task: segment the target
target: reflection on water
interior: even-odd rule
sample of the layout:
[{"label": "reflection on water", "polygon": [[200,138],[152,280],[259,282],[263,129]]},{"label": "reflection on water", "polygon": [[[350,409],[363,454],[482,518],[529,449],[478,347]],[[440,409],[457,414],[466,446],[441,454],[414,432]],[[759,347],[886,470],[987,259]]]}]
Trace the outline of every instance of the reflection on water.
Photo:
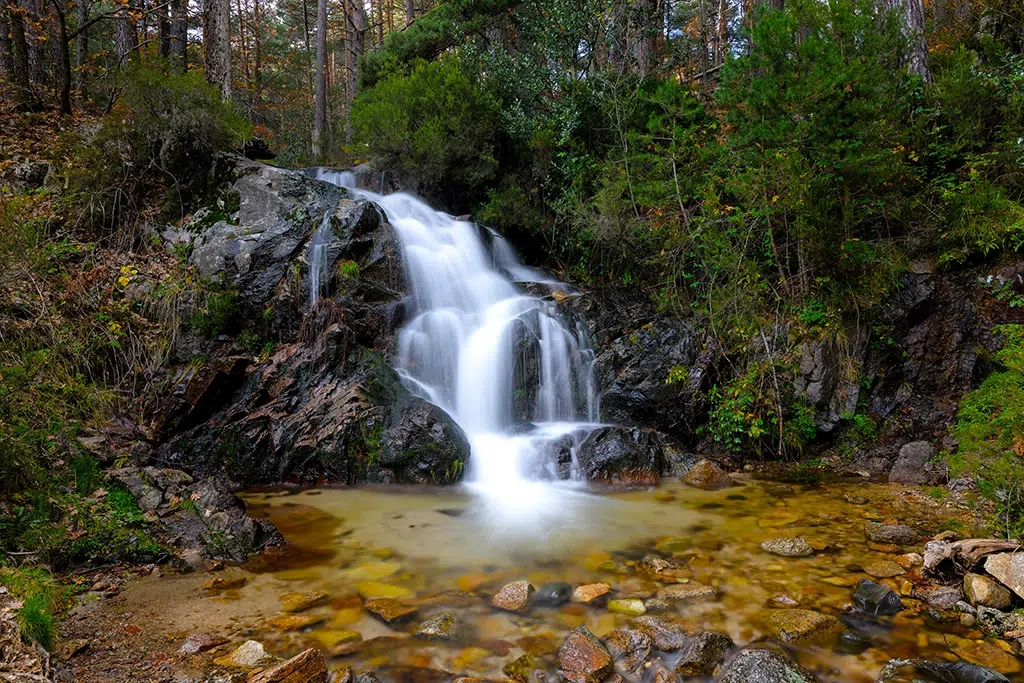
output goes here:
[{"label": "reflection on water", "polygon": [[[742,646],[770,636],[764,610],[786,604],[838,617],[858,633],[857,647],[817,642],[794,646],[793,655],[828,681],[873,681],[884,664],[893,657],[976,661],[1014,676],[1021,669],[1015,657],[959,619],[932,613],[918,596],[925,583],[914,567],[882,580],[902,596],[906,609],[893,618],[849,620],[852,587],[882,560],[890,563],[918,547],[894,548],[869,543],[864,532],[865,521],[898,520],[929,534],[939,531],[946,521],[915,492],[888,485],[799,487],[755,482],[718,492],[697,491],[673,482],[654,490],[602,495],[567,486],[540,485],[528,495],[547,499],[512,501],[515,514],[507,514],[499,498],[474,496],[471,488],[396,490],[349,489],[248,495],[249,508],[275,522],[294,547],[251,567],[261,572],[249,586],[280,592],[319,591],[329,596],[326,602],[308,611],[316,620],[299,632],[266,627],[259,635],[287,652],[337,639],[339,631],[358,633],[363,643],[334,644],[335,665],[352,665],[357,671],[397,665],[503,677],[502,667],[527,652],[535,654],[539,668],[555,671],[557,646],[570,629],[584,624],[599,636],[628,625],[633,617],[610,611],[603,602],[532,608],[522,615],[492,609],[489,599],[508,582],[527,578],[536,587],[553,582],[610,584],[610,598],[636,598],[693,631],[712,630],[725,633]],[[418,623],[444,612],[451,612],[460,628],[453,641],[424,641],[410,635]],[[406,620],[388,625],[366,613],[365,600],[390,596],[418,610]],[[814,556],[786,559],[760,550],[762,541],[800,535],[816,550]],[[660,600],[658,591],[677,583],[707,584],[718,592],[713,599],[695,602]],[[672,576],[654,576],[642,569],[649,554],[674,562]]]}]

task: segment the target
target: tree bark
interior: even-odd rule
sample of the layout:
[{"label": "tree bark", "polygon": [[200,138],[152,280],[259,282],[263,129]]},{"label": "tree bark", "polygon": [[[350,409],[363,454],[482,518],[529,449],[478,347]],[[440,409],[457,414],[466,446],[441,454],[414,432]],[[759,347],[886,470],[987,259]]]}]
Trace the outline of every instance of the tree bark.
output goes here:
[{"label": "tree bark", "polygon": [[926,82],[931,82],[931,76],[928,64],[928,49],[925,31],[925,22],[924,9],[922,0],[884,0],[884,6],[887,10],[900,11],[904,34],[909,42],[906,58],[908,71],[912,74],[919,76]]},{"label": "tree bark", "polygon": [[[0,76],[7,83],[13,87],[15,72],[13,48],[11,40],[11,33],[5,7],[0,7]],[[4,91],[4,99],[13,99],[13,92],[8,92]]]},{"label": "tree bark", "polygon": [[138,37],[136,20],[131,15],[134,6],[130,3],[125,7],[125,11],[118,14],[114,21],[115,44],[117,49],[118,65],[121,66],[134,56],[138,48]]},{"label": "tree bark", "polygon": [[632,34],[631,49],[633,65],[637,75],[645,77],[651,74],[655,66],[657,47],[657,38],[660,33],[660,27],[657,22],[660,14],[657,10],[657,0],[640,0],[635,3],[636,13]]},{"label": "tree bark", "polygon": [[161,58],[166,59],[170,59],[171,53],[171,36],[170,15],[168,6],[160,0],[155,0],[160,3],[157,22],[158,26],[158,53]]},{"label": "tree bark", "polygon": [[629,19],[626,0],[613,0],[611,16],[611,25],[609,35],[610,44],[609,49],[609,57],[611,69],[617,73],[624,73],[627,69],[629,50]]},{"label": "tree bark", "polygon": [[413,0],[405,0],[406,27],[414,21],[415,17],[415,8]]},{"label": "tree bark", "polygon": [[11,36],[13,67],[13,81],[15,101],[21,104],[34,100],[29,74],[29,68],[27,38],[25,33],[23,9],[17,6],[16,0],[8,0],[7,9],[8,20]]},{"label": "tree bark", "polygon": [[63,0],[51,0],[56,19],[54,27],[54,55],[56,79],[56,92],[61,115],[72,115],[70,92],[72,78],[71,69],[69,43],[67,27],[66,8]]},{"label": "tree bark", "polygon": [[170,8],[172,16],[170,28],[170,47],[173,65],[182,73],[186,73],[188,69],[187,54],[187,28],[188,24],[187,7],[187,0],[171,0]]},{"label": "tree bark", "polygon": [[261,83],[262,61],[262,52],[261,43],[262,39],[261,32],[261,9],[259,0],[253,0],[253,41],[254,63],[253,71],[254,81],[258,91]]},{"label": "tree bark", "polygon": [[26,18],[25,28],[28,50],[29,76],[31,81],[36,84],[45,85],[47,80],[47,76],[45,68],[44,43],[44,37],[40,32],[42,21],[39,0],[25,0]]},{"label": "tree bark", "polygon": [[204,41],[206,80],[219,90],[224,101],[230,100],[232,91],[231,78],[231,60],[229,0],[205,0],[204,9]]},{"label": "tree bark", "polygon": [[[76,62],[77,66],[75,86],[83,100],[87,98],[88,80],[87,70],[89,57],[89,44],[88,29],[79,33],[76,40]],[[90,4],[88,0],[78,0],[76,6],[77,26],[84,26],[89,19]]]},{"label": "tree bark", "polygon": [[317,0],[316,46],[316,61],[314,118],[312,132],[312,153],[314,162],[319,161],[323,155],[323,139],[326,126],[326,88],[327,24],[327,0]]},{"label": "tree bark", "polygon": [[345,0],[345,7],[347,28],[346,37],[346,143],[350,143],[352,138],[352,131],[350,117],[351,107],[357,93],[358,81],[358,63],[363,53],[365,45],[366,18],[364,9],[360,0]]}]

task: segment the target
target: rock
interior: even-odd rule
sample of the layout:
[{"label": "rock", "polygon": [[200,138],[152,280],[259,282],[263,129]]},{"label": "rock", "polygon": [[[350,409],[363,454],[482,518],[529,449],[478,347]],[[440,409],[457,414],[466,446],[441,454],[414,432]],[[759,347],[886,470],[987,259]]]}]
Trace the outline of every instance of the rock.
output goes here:
[{"label": "rock", "polygon": [[280,596],[281,607],[282,611],[292,613],[304,611],[312,607],[323,603],[327,597],[325,593],[314,591],[291,593]]},{"label": "rock", "polygon": [[649,485],[659,482],[664,452],[662,442],[656,433],[633,428],[610,426],[598,428],[589,433],[577,449],[578,466],[588,481],[610,481]]},{"label": "rock", "polygon": [[450,640],[456,637],[456,628],[454,615],[450,612],[446,612],[429,619],[420,624],[413,632],[414,637],[433,640]]},{"label": "rock", "polygon": [[813,410],[812,420],[818,431],[827,434],[832,432],[846,416],[855,413],[861,389],[857,374],[849,372],[848,368],[857,366],[865,354],[867,335],[860,327],[853,327],[847,330],[847,338],[841,343],[833,339],[806,342],[799,345],[801,359],[793,384],[795,399],[807,402]]},{"label": "rock", "polygon": [[1024,598],[1024,553],[1001,553],[990,555],[986,558],[984,567],[987,572],[1012,591],[1019,597]]},{"label": "rock", "polygon": [[62,641],[58,644],[54,653],[58,660],[65,662],[69,661],[73,657],[89,648],[91,642],[87,639],[73,639]]},{"label": "rock", "polygon": [[262,644],[253,640],[248,640],[229,655],[216,659],[214,663],[225,667],[243,669],[250,669],[274,662],[276,658],[266,652]]},{"label": "rock", "polygon": [[683,676],[710,676],[729,650],[734,647],[734,643],[727,635],[713,632],[700,632],[689,638],[686,644],[680,651],[681,658],[675,668],[676,673]]},{"label": "rock", "polygon": [[312,648],[304,651],[292,658],[248,678],[248,683],[327,683],[328,677],[324,656],[319,650]]},{"label": "rock", "polygon": [[774,609],[761,612],[759,618],[771,635],[780,641],[790,643],[825,642],[835,639],[844,629],[839,620],[834,617],[810,610],[800,609]]},{"label": "rock", "polygon": [[656,555],[648,554],[643,557],[637,564],[637,572],[647,575],[659,581],[666,582],[687,578],[690,573],[682,563],[660,557]]},{"label": "rock", "polygon": [[862,612],[876,616],[888,616],[900,612],[903,608],[902,601],[896,593],[887,586],[863,578],[858,583],[853,593],[854,605]]},{"label": "rock", "polygon": [[384,598],[397,599],[410,597],[412,593],[409,589],[391,584],[375,581],[365,581],[357,584],[357,592],[365,599]]},{"label": "rock", "polygon": [[522,580],[507,584],[491,599],[491,605],[503,610],[514,612],[524,612],[528,610],[530,599],[534,589],[528,581]]},{"label": "rock", "polygon": [[964,577],[964,593],[971,604],[1000,609],[1008,609],[1012,603],[1012,596],[1008,590],[989,578],[978,574],[968,573]]},{"label": "rock", "polygon": [[989,637],[1002,638],[1008,632],[1024,629],[1024,615],[1012,612],[1004,612],[998,609],[979,606],[976,611],[977,625]]},{"label": "rock", "polygon": [[606,606],[609,611],[624,614],[631,616],[639,616],[646,613],[646,608],[642,599],[629,598],[627,599],[616,599],[608,600]]},{"label": "rock", "polygon": [[580,603],[590,603],[610,592],[610,586],[606,583],[596,583],[578,586],[572,593],[572,601]]},{"label": "rock", "polygon": [[678,683],[679,679],[678,675],[668,668],[660,661],[655,661],[650,668],[650,679],[651,683]]},{"label": "rock", "polygon": [[323,644],[324,648],[329,652],[337,650],[340,647],[352,643],[361,642],[362,636],[358,631],[329,629],[315,631],[312,635]]},{"label": "rock", "polygon": [[761,649],[745,649],[725,663],[720,674],[716,680],[717,683],[821,683],[820,679],[784,655]]},{"label": "rock", "polygon": [[650,637],[656,649],[666,652],[673,652],[685,646],[689,636],[684,628],[679,624],[667,618],[648,615],[634,619],[633,626],[637,629],[642,631]]},{"label": "rock", "polygon": [[913,529],[904,525],[892,525],[873,522],[868,522],[865,526],[865,531],[868,538],[872,541],[878,543],[892,544],[901,546],[916,543],[919,539],[918,533]]},{"label": "rock", "polygon": [[656,596],[659,599],[686,603],[695,602],[701,602],[715,599],[717,596],[717,591],[714,587],[698,582],[690,582],[688,583],[670,585],[657,591]]},{"label": "rock", "polygon": [[470,445],[462,428],[441,408],[421,398],[405,395],[394,405],[384,423],[380,444],[380,455],[368,465],[366,480],[372,482],[392,483],[449,484],[461,481],[470,456]]},{"label": "rock", "polygon": [[796,538],[779,538],[763,542],[761,545],[761,549],[766,552],[785,557],[806,557],[814,554],[814,550],[806,540],[797,536]]},{"label": "rock", "polygon": [[612,672],[614,664],[611,655],[602,642],[585,627],[581,626],[570,632],[558,649],[558,659],[561,673],[564,678],[575,683],[600,683]]},{"label": "rock", "polygon": [[920,485],[931,482],[934,478],[934,474],[925,468],[936,453],[932,445],[924,441],[915,441],[906,444],[900,449],[898,457],[889,474],[889,482]]},{"label": "rock", "polygon": [[406,605],[394,599],[388,598],[378,598],[369,600],[364,604],[364,608],[372,614],[385,622],[390,623],[397,621],[409,616],[417,611],[417,607]]},{"label": "rock", "polygon": [[275,630],[285,632],[294,631],[298,631],[319,623],[324,622],[327,616],[319,616],[300,614],[286,614],[277,617],[273,617],[267,620],[266,624]]},{"label": "rock", "polygon": [[699,458],[693,453],[683,450],[679,447],[666,439],[663,445],[664,449],[662,463],[662,477],[683,477],[698,462]]},{"label": "rock", "polygon": [[918,673],[931,674],[944,683],[1009,683],[1009,678],[989,668],[965,662],[948,663],[944,662],[919,662],[913,663]]},{"label": "rock", "polygon": [[693,466],[682,479],[683,483],[693,487],[705,490],[713,490],[727,487],[732,485],[733,483],[726,473],[717,465],[708,460],[703,459]]},{"label": "rock", "polygon": [[915,567],[922,566],[924,562],[923,557],[917,553],[906,553],[895,558],[895,560],[902,568],[909,570]]},{"label": "rock", "polygon": [[535,666],[535,656],[529,653],[526,653],[513,661],[506,664],[503,668],[503,672],[513,680],[523,683],[528,683],[530,676]]},{"label": "rock", "polygon": [[890,560],[883,560],[873,562],[864,567],[864,571],[870,575],[877,578],[890,578],[904,574],[906,570],[899,564]]},{"label": "rock", "polygon": [[787,594],[777,594],[771,598],[770,602],[776,607],[787,608],[796,607],[800,604],[798,600]]},{"label": "rock", "polygon": [[16,188],[31,190],[37,189],[43,186],[51,167],[49,163],[44,161],[25,159],[23,158],[12,166],[3,179],[12,181],[12,185]]},{"label": "rock", "polygon": [[568,602],[572,597],[573,592],[570,584],[563,582],[551,582],[542,585],[532,596],[532,603],[536,605],[547,606],[558,606]]},{"label": "rock", "polygon": [[643,671],[644,665],[651,653],[652,642],[649,636],[639,630],[631,629],[623,629],[610,632],[604,638],[604,642],[616,665],[625,673],[632,676],[639,676]]},{"label": "rock", "polygon": [[953,608],[962,598],[960,588],[948,586],[940,586],[931,588],[918,590],[917,594],[927,602],[931,606],[939,609],[946,610]]}]

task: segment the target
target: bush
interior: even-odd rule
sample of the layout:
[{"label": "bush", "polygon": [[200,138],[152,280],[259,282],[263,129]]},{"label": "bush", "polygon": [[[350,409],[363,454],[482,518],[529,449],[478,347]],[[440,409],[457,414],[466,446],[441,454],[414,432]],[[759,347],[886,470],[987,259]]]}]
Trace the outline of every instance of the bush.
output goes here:
[{"label": "bush", "polygon": [[456,55],[449,55],[435,62],[418,61],[408,75],[393,70],[376,85],[362,93],[353,106],[351,120],[357,140],[378,163],[397,172],[405,185],[425,194],[438,198],[465,200],[464,194],[478,193],[497,173],[494,138],[498,135],[498,109],[495,100],[480,89]]},{"label": "bush", "polygon": [[199,74],[169,74],[136,64],[124,76],[123,89],[110,115],[106,117],[94,140],[83,142],[71,173],[73,210],[89,224],[113,229],[157,208],[165,210],[173,217],[181,217],[201,199],[216,181],[217,154],[233,149],[250,131],[249,124],[232,110],[230,103],[221,102],[218,92],[208,85]]}]

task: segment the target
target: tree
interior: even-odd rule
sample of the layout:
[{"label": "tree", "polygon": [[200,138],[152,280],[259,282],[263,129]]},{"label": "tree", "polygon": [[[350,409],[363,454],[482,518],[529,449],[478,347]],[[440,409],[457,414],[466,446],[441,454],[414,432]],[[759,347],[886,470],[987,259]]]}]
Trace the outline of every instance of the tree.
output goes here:
[{"label": "tree", "polygon": [[346,100],[348,109],[346,119],[346,142],[351,142],[352,130],[350,119],[351,107],[356,95],[358,83],[358,67],[359,61],[364,52],[365,34],[367,27],[365,12],[361,0],[344,0],[347,26],[345,42],[346,46]]},{"label": "tree", "polygon": [[931,82],[931,75],[928,63],[928,51],[927,38],[925,32],[925,22],[924,9],[922,0],[885,0],[886,10],[902,12],[902,16],[904,33],[908,42],[906,59],[908,72],[920,77],[926,82]]},{"label": "tree", "polygon": [[[77,35],[76,46],[76,62],[77,66],[76,79],[76,89],[83,100],[87,97],[88,79],[89,39],[88,30],[83,30]],[[90,5],[88,0],[78,0],[76,4],[77,26],[84,26],[89,20]]]},{"label": "tree", "polygon": [[132,7],[130,2],[115,16],[114,25],[115,41],[118,60],[118,65],[122,65],[136,53],[139,45],[136,21],[132,13]]},{"label": "tree", "polygon": [[228,0],[205,0],[204,9],[204,44],[206,77],[208,82],[219,90],[224,101],[230,100],[232,91],[231,76],[230,8]]},{"label": "tree", "polygon": [[317,6],[316,43],[316,72],[314,118],[312,132],[312,152],[314,161],[321,159],[323,152],[323,137],[326,124],[326,107],[327,73],[326,65],[327,49],[327,0],[318,0]]},{"label": "tree", "polygon": [[187,0],[171,0],[170,8],[172,16],[171,20],[170,33],[171,42],[170,49],[175,68],[184,73],[188,71],[187,48],[187,28],[188,24],[187,5]]},{"label": "tree", "polygon": [[414,21],[415,17],[415,9],[414,5],[413,0],[405,0],[406,27]]},{"label": "tree", "polygon": [[158,19],[158,54],[165,59],[169,59],[171,54],[171,36],[170,17],[168,5],[161,1],[157,11]]},{"label": "tree", "polygon": [[9,26],[5,9],[0,8],[0,74],[6,82],[11,83],[14,77],[14,58]]},{"label": "tree", "polygon": [[25,34],[23,10],[17,5],[16,0],[7,0],[7,14],[11,37],[13,70],[13,81],[15,101],[22,105],[35,99],[29,78],[29,69],[27,39]]}]

